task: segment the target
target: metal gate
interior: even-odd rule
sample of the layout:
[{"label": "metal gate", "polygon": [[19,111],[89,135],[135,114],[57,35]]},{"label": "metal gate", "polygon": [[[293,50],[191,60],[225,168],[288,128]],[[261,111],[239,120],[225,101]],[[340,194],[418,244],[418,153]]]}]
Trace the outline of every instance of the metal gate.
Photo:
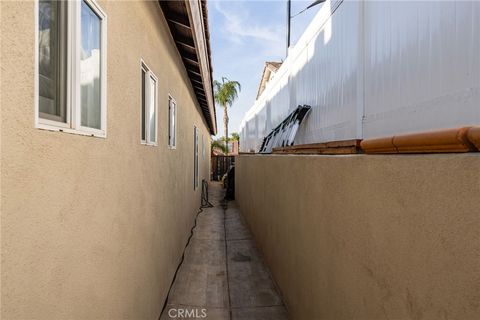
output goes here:
[{"label": "metal gate", "polygon": [[235,156],[232,156],[212,155],[211,162],[212,166],[211,170],[212,174],[212,180],[216,181],[220,181],[225,173],[227,173],[227,172],[231,166],[235,164]]}]

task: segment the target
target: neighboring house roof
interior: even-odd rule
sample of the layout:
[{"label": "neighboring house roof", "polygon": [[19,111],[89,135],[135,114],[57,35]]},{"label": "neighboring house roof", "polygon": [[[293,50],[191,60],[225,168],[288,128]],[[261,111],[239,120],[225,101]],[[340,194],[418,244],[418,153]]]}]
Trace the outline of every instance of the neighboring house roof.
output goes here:
[{"label": "neighboring house roof", "polygon": [[172,36],[187,72],[189,78],[205,119],[210,129],[210,134],[216,134],[217,130],[216,118],[214,101],[211,59],[210,37],[208,25],[208,14],[206,0],[187,0],[171,1],[159,0],[160,5],[166,19]]},{"label": "neighboring house roof", "polygon": [[266,85],[270,80],[283,63],[281,62],[266,62],[264,68],[262,75],[262,77],[257,93],[257,95],[256,100],[262,94],[265,89]]}]

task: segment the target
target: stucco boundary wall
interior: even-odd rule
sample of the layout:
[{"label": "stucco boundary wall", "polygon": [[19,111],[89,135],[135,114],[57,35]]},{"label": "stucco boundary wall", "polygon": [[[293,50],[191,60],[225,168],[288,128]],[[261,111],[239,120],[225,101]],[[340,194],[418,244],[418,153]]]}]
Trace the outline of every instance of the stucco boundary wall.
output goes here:
[{"label": "stucco boundary wall", "polygon": [[480,154],[439,154],[433,155],[358,155],[336,156],[308,155],[240,155],[236,162],[236,199],[253,233],[284,299],[292,319],[463,319],[480,319]]}]

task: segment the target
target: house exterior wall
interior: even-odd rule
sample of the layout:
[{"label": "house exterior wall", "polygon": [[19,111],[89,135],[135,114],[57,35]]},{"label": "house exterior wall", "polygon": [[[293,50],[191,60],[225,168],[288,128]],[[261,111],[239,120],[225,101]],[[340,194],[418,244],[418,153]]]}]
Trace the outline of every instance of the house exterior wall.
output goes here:
[{"label": "house exterior wall", "polygon": [[291,319],[459,319],[472,320],[480,318],[480,293],[479,289],[480,259],[480,217],[478,213],[480,186],[480,156],[476,154],[446,155],[370,156],[338,156],[240,155],[236,162],[236,199],[284,297]]},{"label": "house exterior wall", "polygon": [[[210,152],[202,153],[202,135],[209,151],[210,136],[182,63],[157,1],[97,2],[107,15],[107,138],[99,138],[35,129],[34,87],[35,51],[35,3],[31,1],[1,1],[1,197],[1,319],[153,319],[158,317],[200,203],[201,180],[209,177]],[[158,78],[158,147],[140,145],[141,91],[141,58],[145,61]],[[168,93],[177,100],[177,146],[174,151],[167,147]],[[196,191],[193,187],[194,158],[194,124],[200,129],[199,142],[200,185]]]}]

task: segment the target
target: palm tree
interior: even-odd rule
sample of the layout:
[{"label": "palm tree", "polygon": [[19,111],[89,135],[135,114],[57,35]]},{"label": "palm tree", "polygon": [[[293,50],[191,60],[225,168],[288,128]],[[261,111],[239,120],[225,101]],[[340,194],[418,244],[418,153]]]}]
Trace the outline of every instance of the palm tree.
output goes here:
[{"label": "palm tree", "polygon": [[213,152],[214,149],[218,149],[220,150],[226,155],[229,153],[227,152],[226,151],[226,145],[219,140],[213,140],[211,144],[211,148]]},{"label": "palm tree", "polygon": [[240,139],[240,137],[238,133],[237,132],[233,132],[231,135],[231,136],[230,140],[235,141],[239,141]]},{"label": "palm tree", "polygon": [[219,105],[223,107],[224,111],[224,120],[225,138],[225,142],[226,154],[228,154],[228,120],[229,122],[228,113],[228,107],[231,106],[238,96],[238,94],[241,90],[241,86],[239,82],[235,81],[230,81],[227,77],[222,77],[222,82],[215,80],[213,84],[215,91],[215,100]]}]

